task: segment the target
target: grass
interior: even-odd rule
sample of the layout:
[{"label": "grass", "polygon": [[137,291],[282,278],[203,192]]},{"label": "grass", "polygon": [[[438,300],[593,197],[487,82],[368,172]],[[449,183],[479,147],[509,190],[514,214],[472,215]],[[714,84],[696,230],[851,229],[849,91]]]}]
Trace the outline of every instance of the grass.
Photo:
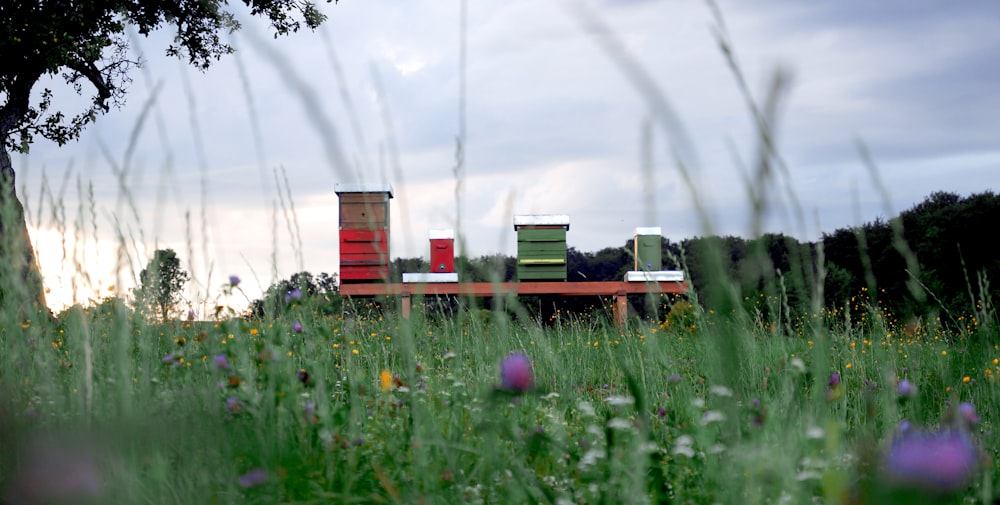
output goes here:
[{"label": "grass", "polygon": [[[296,302],[280,320],[147,324],[121,304],[92,308],[64,317],[58,328],[7,328],[0,336],[4,348],[3,445],[12,449],[3,472],[10,484],[12,469],[30,459],[38,441],[58,442],[60,458],[77,457],[99,483],[94,501],[126,503],[312,503],[327,502],[422,503],[646,503],[658,501],[697,503],[843,503],[857,494],[872,504],[882,491],[863,487],[879,473],[880,450],[903,419],[934,428],[955,402],[973,402],[982,420],[972,428],[987,462],[997,449],[994,430],[1000,350],[983,339],[956,338],[929,327],[903,328],[874,309],[848,326],[832,312],[819,331],[799,322],[794,336],[781,336],[769,325],[734,323],[713,315],[696,315],[694,328],[633,320],[622,330],[580,317],[545,325],[517,323],[495,314],[487,323],[475,312],[439,322],[402,321],[389,314],[349,318],[321,316]],[[499,362],[513,350],[532,358],[536,388],[522,395],[499,390]],[[722,329],[745,343],[738,376],[724,371],[713,334]],[[990,501],[997,471],[987,465],[964,495]],[[895,389],[900,377],[915,383],[918,394],[903,401]],[[840,374],[840,385],[830,387],[831,373]]]},{"label": "grass", "polygon": [[[65,312],[57,321],[26,321],[6,305],[0,312],[0,446],[0,500],[12,503],[769,503],[991,503],[995,498],[997,440],[995,433],[1000,365],[995,313],[982,311],[961,333],[947,333],[935,322],[898,322],[862,291],[844,307],[789,314],[781,285],[770,286],[756,299],[726,299],[733,291],[718,274],[720,313],[702,311],[697,304],[678,302],[662,321],[630,319],[622,329],[609,325],[602,309],[590,314],[557,314],[544,322],[475,310],[403,320],[368,304],[350,307],[345,316],[322,315],[306,300],[291,300],[282,315],[263,319],[157,323],[115,299]],[[946,492],[889,486],[882,461],[903,421],[932,430],[954,424],[974,436],[980,453],[968,479]],[[747,181],[755,224],[765,212],[766,193],[786,171],[769,139],[786,80],[778,74],[763,108],[745,95],[761,137],[753,172]],[[662,93],[593,15],[579,15],[648,103],[656,126],[670,139],[686,138]],[[532,359],[535,387],[526,393],[500,390],[500,363],[513,351]],[[670,146],[695,202],[701,201],[687,171],[689,145]],[[719,13],[719,41],[743,91],[747,90]],[[962,401],[976,406],[979,423],[955,423]],[[134,232],[119,231],[124,251],[135,248]],[[917,387],[913,396],[901,396],[897,388],[903,378]],[[820,284],[824,273],[809,271],[796,280]],[[455,174],[460,183],[464,155],[458,145]],[[292,228],[291,192],[285,222]]]}]

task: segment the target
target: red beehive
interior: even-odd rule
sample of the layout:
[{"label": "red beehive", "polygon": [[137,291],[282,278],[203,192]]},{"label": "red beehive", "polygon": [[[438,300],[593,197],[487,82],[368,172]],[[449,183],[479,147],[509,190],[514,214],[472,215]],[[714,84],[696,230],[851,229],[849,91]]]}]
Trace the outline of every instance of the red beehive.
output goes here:
[{"label": "red beehive", "polygon": [[431,273],[455,273],[454,258],[454,232],[451,228],[443,230],[429,230],[430,245],[431,247],[430,257]]},{"label": "red beehive", "polygon": [[339,224],[340,268],[340,278],[342,283],[381,282],[388,282],[390,257],[389,252],[389,200],[394,196],[391,184],[353,183],[351,184],[337,184],[334,189],[340,201]]}]

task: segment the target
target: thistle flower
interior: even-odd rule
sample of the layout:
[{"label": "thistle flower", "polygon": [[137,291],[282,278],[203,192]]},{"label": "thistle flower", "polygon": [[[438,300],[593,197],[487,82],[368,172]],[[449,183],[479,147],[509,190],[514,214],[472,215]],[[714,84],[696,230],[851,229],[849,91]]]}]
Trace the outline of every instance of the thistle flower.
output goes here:
[{"label": "thistle flower", "polygon": [[304,329],[302,325],[299,321],[295,321],[292,326],[293,331],[297,333],[301,333],[305,330]]},{"label": "thistle flower", "polygon": [[240,284],[241,280],[239,276],[235,275],[230,275],[229,278],[229,283],[232,288],[236,287]]},{"label": "thistle flower", "polygon": [[501,381],[500,388],[512,392],[520,393],[528,390],[533,387],[534,381],[532,366],[529,358],[525,355],[521,353],[514,353],[509,356],[501,363],[500,368]]},{"label": "thistle flower", "polygon": [[226,370],[230,369],[230,365],[226,354],[219,354],[214,357],[214,362],[215,366],[221,369]]},{"label": "thistle flower", "polygon": [[959,491],[968,486],[978,469],[979,451],[970,435],[960,430],[949,429],[933,432],[916,429],[910,429],[894,438],[885,454],[883,471],[888,483],[897,487],[943,494]]},{"label": "thistle flower", "polygon": [[958,413],[961,419],[970,425],[979,424],[980,419],[976,412],[974,405],[968,402],[964,402],[958,405]]},{"label": "thistle flower", "polygon": [[234,396],[231,396],[226,399],[226,411],[232,414],[238,414],[241,410],[241,404],[238,398]]},{"label": "thistle flower", "polygon": [[841,378],[839,373],[835,372],[831,374],[829,381],[829,385],[831,388],[835,388],[839,386],[841,382]]},{"label": "thistle flower", "polygon": [[268,474],[266,470],[258,468],[256,468],[242,475],[238,479],[238,483],[240,487],[247,488],[255,487],[265,483],[268,479]]},{"label": "thistle flower", "polygon": [[901,379],[897,386],[897,394],[902,398],[908,398],[912,397],[915,393],[915,387],[909,380],[905,379]]},{"label": "thistle flower", "polygon": [[284,299],[285,303],[289,303],[294,300],[300,300],[303,296],[302,292],[299,288],[295,288],[285,294]]}]

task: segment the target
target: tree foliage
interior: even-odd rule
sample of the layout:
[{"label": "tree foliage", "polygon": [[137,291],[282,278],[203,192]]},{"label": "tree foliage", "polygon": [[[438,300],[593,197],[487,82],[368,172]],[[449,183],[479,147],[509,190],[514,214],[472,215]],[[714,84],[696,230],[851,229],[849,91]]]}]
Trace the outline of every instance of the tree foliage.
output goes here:
[{"label": "tree foliage", "polygon": [[268,287],[262,298],[252,301],[247,311],[247,316],[257,318],[276,317],[286,312],[292,307],[305,306],[316,312],[326,315],[338,314],[341,309],[341,301],[338,293],[337,276],[324,272],[314,275],[306,271],[293,274],[290,278],[281,280]]},{"label": "tree foliage", "polygon": [[[0,69],[0,94],[5,100],[0,108],[0,138],[6,148],[26,151],[36,135],[62,144],[77,137],[83,128],[111,107],[122,103],[129,83],[129,71],[139,63],[129,58],[128,26],[132,26],[142,36],[162,28],[173,29],[174,41],[165,49],[168,55],[181,57],[198,68],[205,69],[222,56],[233,51],[222,35],[241,27],[228,3],[220,0],[92,0],[84,2],[76,0],[8,0],[0,4],[0,59],[4,64]],[[303,25],[313,29],[325,19],[312,2],[296,0],[244,0],[252,15],[267,18],[277,36],[299,30]],[[89,105],[81,111],[69,114],[51,109],[54,93],[48,88],[33,96],[32,90],[44,77],[53,77],[64,82],[82,95],[85,88],[91,88]]]},{"label": "tree foliage", "polygon": [[[44,307],[44,295],[24,217],[24,212],[15,190],[15,175],[10,156],[11,151],[26,152],[38,136],[62,145],[77,138],[85,126],[124,101],[130,79],[130,71],[140,63],[129,56],[129,27],[144,36],[160,29],[171,29],[175,36],[166,49],[166,54],[183,58],[201,70],[234,49],[225,41],[224,34],[240,28],[232,7],[224,0],[2,0],[0,4],[0,169],[0,257],[5,268],[0,268],[0,294],[6,303],[19,305],[26,318],[33,303]],[[242,0],[252,16],[266,18],[276,36],[296,31],[303,27],[316,28],[325,18],[310,0]],[[56,92],[47,85],[61,82],[79,94],[90,98],[80,111],[56,110]],[[36,86],[43,81],[47,86],[39,90]]]},{"label": "tree foliage", "polygon": [[[979,313],[977,322],[996,317],[991,311],[1000,283],[1000,258],[990,233],[1000,219],[1000,197],[989,191],[964,197],[951,193],[938,192],[892,219],[879,218],[857,227],[840,229],[822,236],[821,241],[804,243],[784,234],[767,234],[751,239],[732,236],[693,237],[677,243],[662,238],[663,269],[685,269],[699,305],[717,312],[727,312],[742,307],[763,320],[773,322],[785,332],[790,332],[791,316],[810,312],[819,305],[831,308],[843,307],[856,295],[867,292],[877,304],[897,316],[899,321],[914,317],[928,317],[941,312],[952,315],[943,322],[952,325],[964,314]],[[633,269],[632,239],[617,247],[608,247],[595,252],[582,252],[571,246],[567,251],[568,281],[620,281],[626,271]],[[464,270],[463,281],[514,280],[516,258],[500,255],[456,261]],[[396,259],[393,263],[393,279],[398,283],[400,271],[424,271],[427,262],[420,258]],[[590,310],[594,301],[564,298],[544,301],[565,310]],[[651,315],[649,304],[640,297],[629,297],[632,308],[641,314]],[[909,284],[915,276],[924,296],[914,296]],[[660,316],[666,307],[653,307]],[[907,246],[899,248],[900,238]]]},{"label": "tree foliage", "polygon": [[146,268],[141,271],[140,276],[141,286],[137,294],[141,306],[148,306],[154,309],[154,313],[161,321],[165,321],[172,315],[178,312],[177,306],[182,299],[182,289],[191,276],[182,267],[175,251],[171,249],[161,249],[155,251]]}]

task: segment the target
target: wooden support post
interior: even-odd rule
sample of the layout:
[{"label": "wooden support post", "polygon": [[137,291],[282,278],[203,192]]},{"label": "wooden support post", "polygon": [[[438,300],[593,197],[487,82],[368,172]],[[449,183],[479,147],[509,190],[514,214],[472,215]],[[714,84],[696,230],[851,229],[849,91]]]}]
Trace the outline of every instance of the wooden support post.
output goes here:
[{"label": "wooden support post", "polygon": [[613,312],[615,325],[620,328],[624,326],[625,320],[627,313],[627,295],[625,291],[618,291],[614,296],[614,303]]},{"label": "wooden support post", "polygon": [[403,291],[401,294],[401,315],[404,320],[409,320],[411,311],[411,297],[409,291]]}]

